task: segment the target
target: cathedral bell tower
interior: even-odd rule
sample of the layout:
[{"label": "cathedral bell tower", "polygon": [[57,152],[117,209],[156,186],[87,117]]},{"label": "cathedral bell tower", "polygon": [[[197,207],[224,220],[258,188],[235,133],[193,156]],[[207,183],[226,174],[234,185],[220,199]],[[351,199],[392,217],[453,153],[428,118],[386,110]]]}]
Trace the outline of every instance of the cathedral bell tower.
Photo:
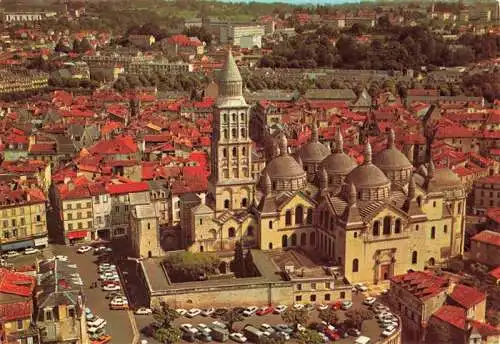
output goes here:
[{"label": "cathedral bell tower", "polygon": [[228,50],[226,61],[218,80],[219,93],[214,108],[214,116],[211,149],[211,174],[208,181],[208,192],[207,203],[218,213],[226,211],[236,211],[248,208],[254,196],[255,182],[251,173],[251,153],[252,143],[249,133],[249,108],[243,96],[243,83],[242,78],[230,50]]}]

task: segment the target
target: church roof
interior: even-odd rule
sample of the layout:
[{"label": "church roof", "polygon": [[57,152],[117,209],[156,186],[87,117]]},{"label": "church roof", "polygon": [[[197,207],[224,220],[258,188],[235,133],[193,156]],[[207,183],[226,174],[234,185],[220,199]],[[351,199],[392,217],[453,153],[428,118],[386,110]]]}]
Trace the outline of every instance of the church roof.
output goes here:
[{"label": "church roof", "polygon": [[232,50],[228,50],[225,63],[223,68],[219,76],[219,81],[220,83],[225,82],[242,82],[242,78],[231,51]]}]

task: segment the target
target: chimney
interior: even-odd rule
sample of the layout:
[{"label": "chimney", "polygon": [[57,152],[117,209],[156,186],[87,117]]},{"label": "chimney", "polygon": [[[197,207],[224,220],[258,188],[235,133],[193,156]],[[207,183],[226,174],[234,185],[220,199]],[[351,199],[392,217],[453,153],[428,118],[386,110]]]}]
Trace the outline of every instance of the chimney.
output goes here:
[{"label": "chimney", "polygon": [[65,177],[63,182],[65,183],[63,184],[68,184],[71,180],[71,178],[69,177]]}]

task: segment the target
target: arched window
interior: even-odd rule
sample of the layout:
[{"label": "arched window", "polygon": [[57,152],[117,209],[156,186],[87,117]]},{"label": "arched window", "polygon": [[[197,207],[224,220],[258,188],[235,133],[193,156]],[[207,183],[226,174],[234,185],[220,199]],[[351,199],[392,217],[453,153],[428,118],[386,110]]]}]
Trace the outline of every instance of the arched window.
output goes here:
[{"label": "arched window", "polygon": [[226,129],[224,129],[224,138],[227,139],[228,139],[228,130]]},{"label": "arched window", "polygon": [[241,137],[245,138],[246,136],[246,130],[245,128],[241,128],[240,131],[240,133]]},{"label": "arched window", "polygon": [[295,224],[303,224],[303,207],[300,205],[296,207],[295,214]]},{"label": "arched window", "polygon": [[230,202],[230,201],[226,199],[225,201],[224,199],[224,208],[227,209],[229,208]]},{"label": "arched window", "polygon": [[411,260],[412,264],[417,264],[418,256],[418,255],[417,251],[413,251],[412,254],[412,258]]},{"label": "arched window", "polygon": [[422,196],[418,196],[416,200],[419,207],[421,208],[422,206]]},{"label": "arched window", "polygon": [[236,138],[237,136],[237,130],[238,129],[234,128],[232,130],[232,138]]},{"label": "arched window", "polygon": [[291,236],[291,246],[297,246],[297,236],[294,232]]},{"label": "arched window", "polygon": [[434,226],[431,228],[431,233],[430,235],[431,239],[435,239],[436,230]]},{"label": "arched window", "polygon": [[444,233],[447,233],[448,229],[448,226],[446,225],[445,224],[443,229]]},{"label": "arched window", "polygon": [[233,113],[232,116],[232,121],[234,121],[234,123],[237,119],[237,117],[236,113]]},{"label": "arched window", "polygon": [[435,264],[435,260],[432,256],[428,261],[428,265],[430,266],[434,266]]},{"label": "arched window", "polygon": [[232,149],[232,156],[235,157],[237,156],[237,149],[238,148],[234,147]]},{"label": "arched window", "polygon": [[242,207],[246,207],[247,205],[247,198],[243,198],[241,202],[241,205]]},{"label": "arched window", "polygon": [[306,220],[307,224],[312,224],[313,222],[313,212],[312,208],[308,208],[307,212],[307,216]]},{"label": "arched window", "polygon": [[241,113],[240,115],[240,119],[243,123],[245,120],[245,113]]},{"label": "arched window", "polygon": [[254,234],[254,230],[253,226],[248,226],[247,231],[247,236],[253,236]]},{"label": "arched window", "polygon": [[375,221],[373,224],[372,233],[373,236],[379,236],[380,234],[380,225],[379,221]]},{"label": "arched window", "polygon": [[272,229],[273,227],[273,222],[271,219],[268,224],[269,229]]},{"label": "arched window", "polygon": [[269,241],[268,248],[269,250],[273,249],[273,244],[270,242]]},{"label": "arched window", "polygon": [[225,147],[223,150],[223,157],[226,158],[227,156],[227,150]]},{"label": "arched window", "polygon": [[223,115],[224,121],[225,122],[227,122],[228,119],[228,115],[226,114]]},{"label": "arched window", "polygon": [[287,235],[283,235],[282,238],[282,247],[284,248],[288,247],[288,239]]},{"label": "arched window", "polygon": [[356,257],[354,260],[353,258],[352,268],[352,272],[358,272],[359,268],[359,261]]},{"label": "arched window", "polygon": [[242,155],[245,156],[246,154],[246,147],[242,147]]},{"label": "arched window", "polygon": [[236,233],[235,234],[235,229],[236,228],[232,227],[228,229],[228,237],[231,238],[235,237]]},{"label": "arched window", "polygon": [[460,201],[457,206],[457,211],[458,215],[460,215],[462,210],[462,204]]},{"label": "arched window", "polygon": [[300,239],[300,246],[306,246],[307,244],[307,237],[306,233],[302,233]]},{"label": "arched window", "polygon": [[399,234],[400,232],[401,234],[401,219],[397,218],[399,219],[396,219],[395,224],[395,233]]},{"label": "arched window", "polygon": [[286,226],[290,226],[292,223],[292,215],[290,210],[288,210],[287,212],[286,210],[285,219],[285,224]]},{"label": "arched window", "polygon": [[388,235],[391,234],[391,217],[389,216],[385,216],[383,222],[383,233],[384,235]]},{"label": "arched window", "polygon": [[311,232],[310,235],[310,245],[313,246],[315,245],[315,232]]}]

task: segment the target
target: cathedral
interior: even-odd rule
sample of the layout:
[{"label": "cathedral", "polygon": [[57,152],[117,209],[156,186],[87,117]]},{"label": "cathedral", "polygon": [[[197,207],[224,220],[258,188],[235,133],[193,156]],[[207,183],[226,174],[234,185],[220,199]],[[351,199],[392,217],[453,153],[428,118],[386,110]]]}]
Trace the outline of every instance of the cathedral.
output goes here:
[{"label": "cathedral", "polygon": [[318,141],[317,128],[313,124],[311,140],[292,155],[288,149],[286,135],[280,133],[262,171],[253,171],[252,156],[253,145],[249,131],[250,109],[243,96],[243,81],[230,50],[219,78],[219,94],[215,105],[211,153],[211,170],[206,197],[187,200],[181,207],[181,226],[186,249],[195,252],[222,251],[232,250],[238,241],[244,246],[264,250],[296,248],[319,255],[330,264],[342,267],[346,278],[352,283],[361,282],[376,283],[411,270],[422,270],[426,267],[440,264],[449,258],[463,253],[465,201],[465,191],[458,177],[450,169],[436,169],[432,162],[415,168],[403,153],[396,148],[394,132],[388,132],[387,148],[374,155],[369,142],[364,147],[364,162],[360,164],[344,152],[342,134],[337,132],[333,151]]}]

